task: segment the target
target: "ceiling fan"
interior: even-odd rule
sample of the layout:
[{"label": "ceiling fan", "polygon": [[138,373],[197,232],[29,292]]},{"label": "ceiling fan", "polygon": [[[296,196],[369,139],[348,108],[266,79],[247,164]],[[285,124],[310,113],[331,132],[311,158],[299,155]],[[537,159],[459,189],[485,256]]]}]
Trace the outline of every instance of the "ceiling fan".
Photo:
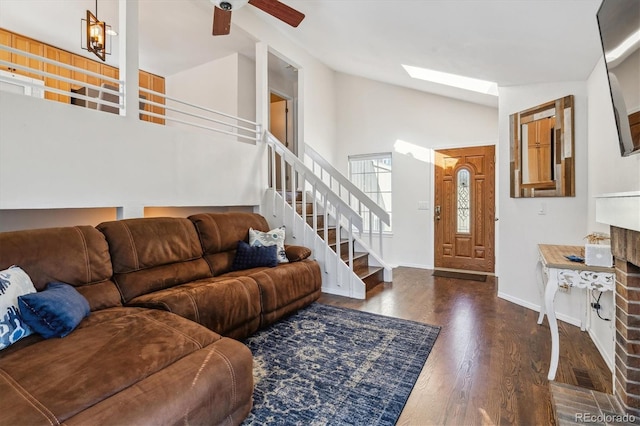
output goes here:
[{"label": "ceiling fan", "polygon": [[236,10],[248,3],[286,23],[296,28],[305,17],[304,14],[296,10],[277,0],[210,0],[214,5],[213,28],[212,35],[226,35],[230,33],[231,18],[232,10]]}]

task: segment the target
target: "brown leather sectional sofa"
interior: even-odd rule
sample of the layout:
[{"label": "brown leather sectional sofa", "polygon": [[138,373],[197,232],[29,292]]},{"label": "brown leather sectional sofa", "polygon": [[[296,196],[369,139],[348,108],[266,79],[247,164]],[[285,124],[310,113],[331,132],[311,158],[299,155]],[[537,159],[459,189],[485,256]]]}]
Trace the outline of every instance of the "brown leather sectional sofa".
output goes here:
[{"label": "brown leather sectional sofa", "polygon": [[231,271],[237,240],[248,241],[248,227],[263,231],[270,230],[266,221],[261,215],[245,213],[195,214],[189,218],[146,218],[105,222],[96,227],[84,226],[30,230],[0,233],[0,271],[16,264],[26,271],[39,292],[52,280],[72,284],[89,302],[91,312],[69,336],[44,340],[35,333],[0,351],[0,424],[22,425],[57,424],[79,425],[172,424],[239,424],[251,410],[253,387],[251,352],[239,340],[316,300],[321,292],[321,274],[317,262],[308,259],[310,251],[304,247],[287,246],[289,262],[273,267]]}]

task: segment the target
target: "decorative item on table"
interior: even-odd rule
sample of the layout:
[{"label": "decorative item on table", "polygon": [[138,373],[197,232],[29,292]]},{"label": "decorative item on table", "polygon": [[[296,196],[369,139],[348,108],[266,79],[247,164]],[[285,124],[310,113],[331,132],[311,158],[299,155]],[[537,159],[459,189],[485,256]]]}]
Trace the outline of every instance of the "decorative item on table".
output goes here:
[{"label": "decorative item on table", "polygon": [[572,255],[565,255],[564,257],[573,262],[583,263],[585,259],[583,257],[571,254]]},{"label": "decorative item on table", "polygon": [[584,237],[588,242],[585,246],[585,265],[592,266],[609,267],[613,267],[613,259],[610,244],[604,244],[603,242],[610,240],[610,236],[605,233],[594,232]]}]

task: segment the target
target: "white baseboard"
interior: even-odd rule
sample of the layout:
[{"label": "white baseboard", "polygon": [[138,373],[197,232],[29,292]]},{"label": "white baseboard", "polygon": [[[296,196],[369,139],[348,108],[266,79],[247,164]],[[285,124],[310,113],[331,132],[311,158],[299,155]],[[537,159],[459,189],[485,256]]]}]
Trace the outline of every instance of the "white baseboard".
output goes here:
[{"label": "white baseboard", "polygon": [[[512,296],[502,292],[498,292],[498,297],[500,298],[516,304],[532,310],[536,312],[540,312],[540,305],[535,304]],[[556,314],[556,318],[572,325],[579,327],[581,326],[581,320],[564,314]]]},{"label": "white baseboard", "polygon": [[402,263],[395,266],[397,266],[408,267],[420,269],[433,269],[433,265],[423,264],[406,263]]},{"label": "white baseboard", "polygon": [[498,297],[500,298],[516,304],[535,311],[540,312],[540,306],[516,297],[510,295],[502,292],[498,292]]}]

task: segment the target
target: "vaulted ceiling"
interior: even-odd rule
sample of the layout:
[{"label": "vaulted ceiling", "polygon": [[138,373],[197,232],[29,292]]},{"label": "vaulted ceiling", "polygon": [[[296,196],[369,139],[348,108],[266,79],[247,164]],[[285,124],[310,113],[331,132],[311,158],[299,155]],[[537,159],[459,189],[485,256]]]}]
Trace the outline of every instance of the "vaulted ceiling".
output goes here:
[{"label": "vaulted ceiling", "polygon": [[[602,0],[284,0],[287,4],[305,13],[306,18],[298,28],[292,28],[249,5],[237,12],[255,14],[334,70],[415,89],[490,105],[497,105],[496,97],[412,79],[406,73],[401,63],[496,82],[501,86],[524,85],[546,82],[581,81],[587,78],[602,54],[595,15]],[[140,0],[140,66],[152,72],[168,75],[238,51],[248,56],[254,55],[254,41],[248,28],[242,28],[234,22],[230,36],[211,37],[213,5],[207,0]],[[80,53],[80,20],[86,9],[95,10],[95,0],[0,0],[0,26],[50,43],[62,48]],[[117,0],[98,0],[99,18],[111,23],[117,31]],[[117,41],[108,62],[117,64]]]}]

